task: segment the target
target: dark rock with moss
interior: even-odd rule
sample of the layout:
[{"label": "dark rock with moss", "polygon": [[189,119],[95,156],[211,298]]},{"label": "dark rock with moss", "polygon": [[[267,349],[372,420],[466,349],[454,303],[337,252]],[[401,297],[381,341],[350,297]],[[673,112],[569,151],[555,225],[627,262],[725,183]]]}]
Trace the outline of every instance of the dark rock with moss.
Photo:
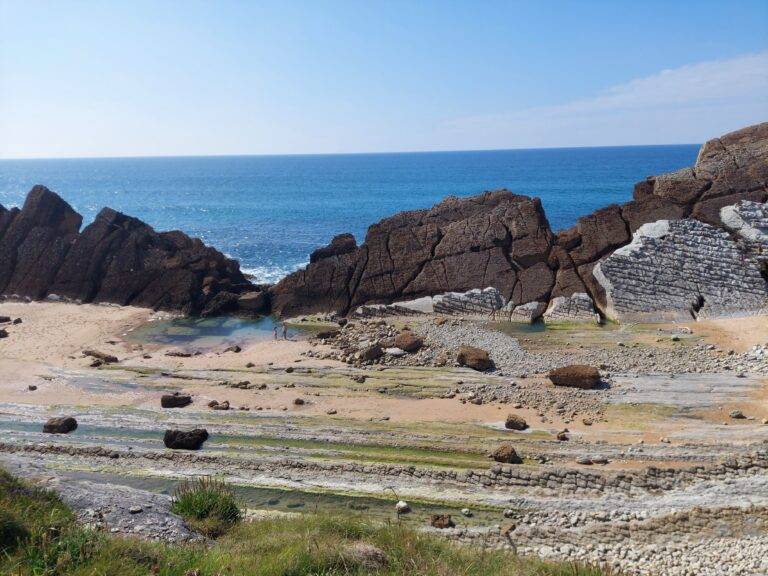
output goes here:
[{"label": "dark rock with moss", "polygon": [[522,463],[522,460],[512,445],[513,444],[505,443],[495,449],[490,455],[493,460],[500,463],[513,464],[518,464]]},{"label": "dark rock with moss", "polygon": [[77,429],[78,423],[74,417],[55,417],[49,419],[43,426],[43,433],[60,434],[67,434]]},{"label": "dark rock with moss", "polygon": [[164,437],[164,443],[166,447],[172,449],[197,450],[201,448],[203,443],[210,437],[206,429],[194,429],[189,431],[175,430],[166,430]]},{"label": "dark rock with moss", "polygon": [[174,393],[172,394],[166,394],[161,397],[161,407],[166,408],[181,408],[191,404],[192,402],[192,397],[187,394]]},{"label": "dark rock with moss", "polygon": [[528,428],[528,424],[524,418],[518,415],[514,414],[508,414],[505,420],[505,428],[512,430],[520,431],[524,430]]}]

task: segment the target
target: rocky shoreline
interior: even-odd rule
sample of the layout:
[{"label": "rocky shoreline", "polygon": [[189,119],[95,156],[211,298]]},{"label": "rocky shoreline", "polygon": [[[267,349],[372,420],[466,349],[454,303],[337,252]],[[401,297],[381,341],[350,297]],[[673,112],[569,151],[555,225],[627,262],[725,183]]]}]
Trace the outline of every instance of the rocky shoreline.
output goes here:
[{"label": "rocky shoreline", "polygon": [[[400,521],[458,542],[603,565],[634,575],[758,575],[768,570],[768,323],[764,314],[768,244],[768,124],[761,124],[706,143],[695,167],[638,183],[633,201],[583,218],[574,229],[554,234],[537,200],[501,191],[461,200],[450,199],[429,210],[400,214],[372,226],[363,245],[344,234],[311,256],[309,266],[271,287],[251,285],[233,261],[179,232],[158,233],[139,221],[106,209],[80,232],[80,216],[51,191],[36,186],[22,209],[0,210],[0,448],[0,466],[58,491],[84,524],[105,532],[177,543],[207,542],[170,511],[169,490],[181,479],[212,475],[238,488],[252,522],[274,514],[321,513],[359,515],[372,522]],[[143,327],[169,318],[146,308],[206,316],[275,312],[289,318],[291,337],[173,338],[175,326],[159,342],[137,337]]]},{"label": "rocky shoreline", "polygon": [[623,322],[678,320],[768,314],[768,123],[762,123],[710,140],[701,149],[695,166],[644,180],[635,186],[632,202],[612,205],[580,218],[576,227],[556,233],[551,230],[539,200],[501,190],[463,199],[450,197],[430,209],[397,214],[371,226],[360,247],[350,234],[342,234],[310,255],[310,264],[272,286],[254,285],[241,274],[237,263],[179,231],[158,233],[141,221],[105,207],[91,224],[80,231],[82,219],[65,201],[42,185],[32,188],[22,209],[0,207],[0,297],[115,303],[208,316],[222,314],[297,316],[315,313],[397,315],[409,312],[497,314],[512,321],[594,321],[606,318]]}]

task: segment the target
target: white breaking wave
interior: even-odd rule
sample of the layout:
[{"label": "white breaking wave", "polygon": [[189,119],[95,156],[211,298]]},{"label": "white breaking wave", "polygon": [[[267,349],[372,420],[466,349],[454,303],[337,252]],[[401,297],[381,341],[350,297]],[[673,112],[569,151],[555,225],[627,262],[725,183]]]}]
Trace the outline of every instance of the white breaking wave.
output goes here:
[{"label": "white breaking wave", "polygon": [[307,265],[308,262],[278,266],[273,265],[265,266],[241,267],[242,273],[252,281],[257,284],[271,284],[277,282],[289,274]]}]

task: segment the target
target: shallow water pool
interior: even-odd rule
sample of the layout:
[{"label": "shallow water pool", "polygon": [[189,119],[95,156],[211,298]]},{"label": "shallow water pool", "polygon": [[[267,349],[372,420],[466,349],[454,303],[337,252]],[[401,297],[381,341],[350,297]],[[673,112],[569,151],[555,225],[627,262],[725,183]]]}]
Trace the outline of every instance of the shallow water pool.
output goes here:
[{"label": "shallow water pool", "polygon": [[[266,316],[256,319],[251,319],[224,316],[211,318],[202,318],[182,317],[150,321],[128,334],[128,339],[137,342],[203,349],[274,339],[274,327],[278,328],[278,333],[282,338],[282,326],[278,320],[271,316]],[[307,333],[291,326],[288,331],[289,339],[305,338]]]}]

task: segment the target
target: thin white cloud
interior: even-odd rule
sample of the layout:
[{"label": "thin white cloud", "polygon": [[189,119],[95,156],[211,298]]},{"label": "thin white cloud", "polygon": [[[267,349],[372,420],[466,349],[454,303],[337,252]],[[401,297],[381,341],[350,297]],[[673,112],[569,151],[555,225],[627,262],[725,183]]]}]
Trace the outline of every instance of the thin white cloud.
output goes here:
[{"label": "thin white cloud", "polygon": [[593,97],[553,106],[529,108],[501,114],[459,118],[446,123],[444,135],[452,141],[464,141],[466,145],[489,147],[552,146],[679,142],[697,142],[743,125],[768,120],[768,51],[722,60],[709,61],[667,70],[612,87]]}]

